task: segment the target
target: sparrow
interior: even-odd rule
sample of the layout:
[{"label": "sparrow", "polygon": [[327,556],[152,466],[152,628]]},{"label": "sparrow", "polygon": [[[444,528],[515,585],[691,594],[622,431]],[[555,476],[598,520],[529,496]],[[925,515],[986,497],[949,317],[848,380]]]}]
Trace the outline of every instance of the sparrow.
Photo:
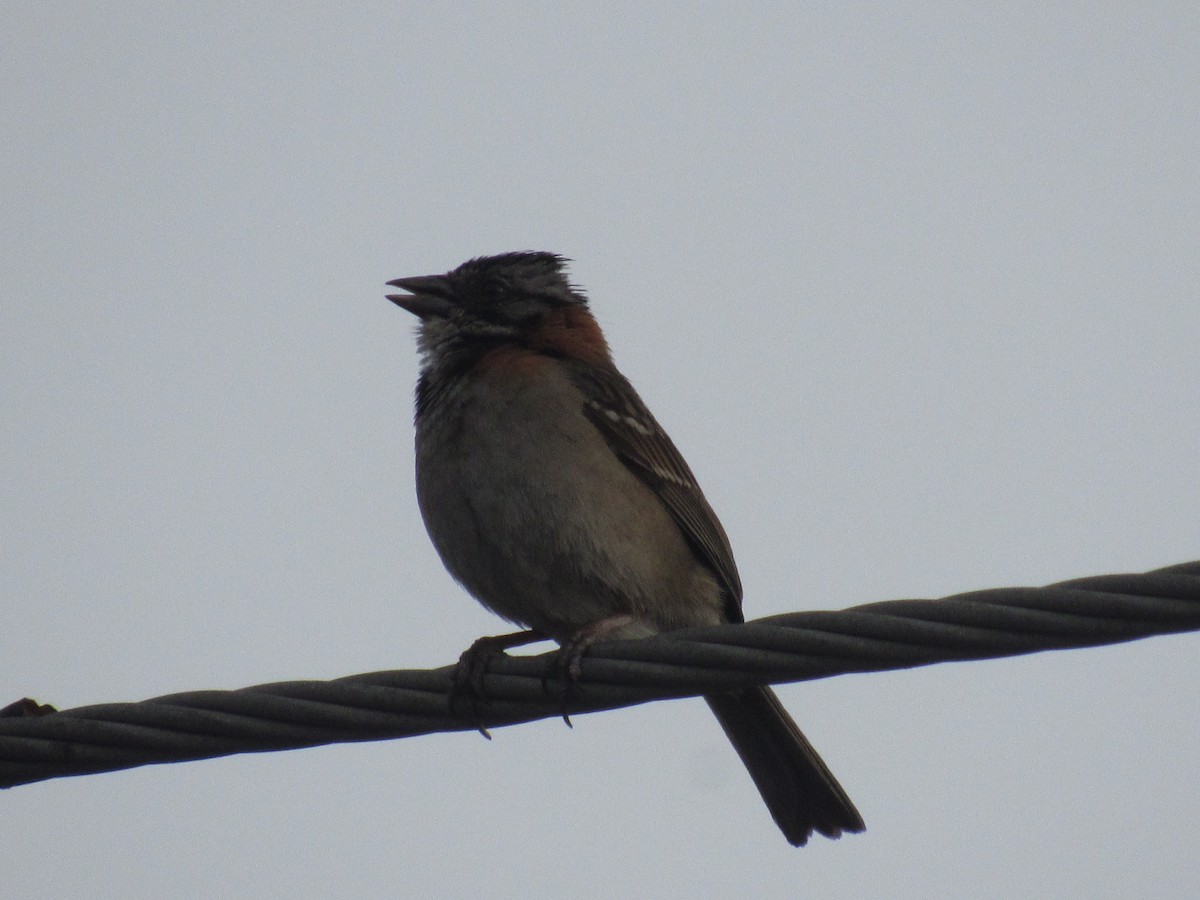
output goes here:
[{"label": "sparrow", "polygon": [[[729,539],[682,455],[616,365],[583,291],[568,280],[565,257],[549,252],[525,251],[471,259],[445,274],[395,279],[387,283],[406,292],[387,298],[417,317],[420,370],[415,403],[416,489],[425,528],[447,569],[482,605],[505,619],[577,651],[598,640],[639,639],[685,627],[743,622],[742,587]],[[705,696],[786,839],[803,846],[814,832],[833,838],[866,828],[853,803],[769,687],[752,687]]]}]

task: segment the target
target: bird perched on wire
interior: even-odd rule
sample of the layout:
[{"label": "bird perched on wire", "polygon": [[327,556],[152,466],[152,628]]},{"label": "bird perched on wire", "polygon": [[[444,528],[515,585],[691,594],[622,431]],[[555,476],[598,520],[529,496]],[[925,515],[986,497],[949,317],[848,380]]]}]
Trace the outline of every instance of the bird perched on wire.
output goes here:
[{"label": "bird perched on wire", "polygon": [[[684,459],[616,365],[583,293],[566,279],[564,258],[549,252],[516,252],[473,259],[442,275],[401,278],[388,283],[408,292],[387,297],[419,318],[420,376],[416,392],[416,478],[418,499],[427,530],[448,571],[489,610],[577,653],[596,640],[642,638],[677,628],[743,621],[741,584],[728,538]],[[785,836],[793,845],[803,845],[814,831],[832,837],[864,830],[863,820],[839,784],[769,688],[757,687],[705,696]]]}]

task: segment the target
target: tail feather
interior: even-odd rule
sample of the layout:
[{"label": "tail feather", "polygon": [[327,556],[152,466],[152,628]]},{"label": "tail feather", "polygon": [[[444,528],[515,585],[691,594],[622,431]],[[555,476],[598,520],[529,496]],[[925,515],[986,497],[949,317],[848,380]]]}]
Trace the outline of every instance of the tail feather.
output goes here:
[{"label": "tail feather", "polygon": [[710,695],[705,698],[747,769],[779,828],[793,846],[803,846],[814,831],[831,838],[866,830],[863,819],[833,775],[784,708],[773,691],[765,686],[732,692]]}]

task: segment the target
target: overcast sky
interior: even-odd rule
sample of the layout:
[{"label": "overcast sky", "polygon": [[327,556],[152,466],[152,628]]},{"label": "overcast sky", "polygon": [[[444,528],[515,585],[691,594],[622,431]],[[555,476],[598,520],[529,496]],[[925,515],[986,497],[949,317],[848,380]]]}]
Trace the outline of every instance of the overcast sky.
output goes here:
[{"label": "overcast sky", "polygon": [[[477,636],[505,629],[446,576],[420,524],[412,483],[411,393],[417,366],[411,319],[383,298],[389,278],[442,272],[471,256],[523,248],[569,255],[622,366],[688,458],[732,538],[751,616],[1153,568],[1200,557],[1200,13],[1194,3],[973,5],[771,4],[108,4],[5,2],[0,36],[0,276],[0,599],[0,705],[27,694],[62,708],[190,690],[448,664]],[[21,787],[0,796],[4,895],[14,897],[394,897],[1195,897],[1199,891],[1200,635],[1182,635],[1109,648],[833,679],[779,691],[868,821],[865,835],[789,848],[702,702],[683,701],[499,730],[490,743],[470,733],[163,766]]]}]

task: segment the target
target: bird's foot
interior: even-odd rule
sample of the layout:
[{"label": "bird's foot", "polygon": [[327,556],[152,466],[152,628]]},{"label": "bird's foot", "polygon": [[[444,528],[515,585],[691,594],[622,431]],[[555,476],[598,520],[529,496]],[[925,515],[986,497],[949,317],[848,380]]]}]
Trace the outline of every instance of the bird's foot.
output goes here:
[{"label": "bird's foot", "polygon": [[550,658],[543,676],[543,688],[547,695],[551,693],[549,682],[552,677],[557,681],[561,716],[568,726],[572,724],[569,717],[568,704],[574,696],[577,683],[582,675],[582,659],[592,645],[600,641],[644,637],[657,631],[631,614],[618,614],[595,621],[583,627]]},{"label": "bird's foot", "polygon": [[470,717],[481,734],[490,740],[490,734],[481,719],[479,707],[480,702],[485,700],[484,679],[489,661],[497,655],[503,655],[507,649],[543,640],[545,636],[534,629],[509,634],[479,638],[462,654],[451,674],[451,683],[448,699],[451,714],[456,716],[459,703],[465,698],[469,703]]}]

